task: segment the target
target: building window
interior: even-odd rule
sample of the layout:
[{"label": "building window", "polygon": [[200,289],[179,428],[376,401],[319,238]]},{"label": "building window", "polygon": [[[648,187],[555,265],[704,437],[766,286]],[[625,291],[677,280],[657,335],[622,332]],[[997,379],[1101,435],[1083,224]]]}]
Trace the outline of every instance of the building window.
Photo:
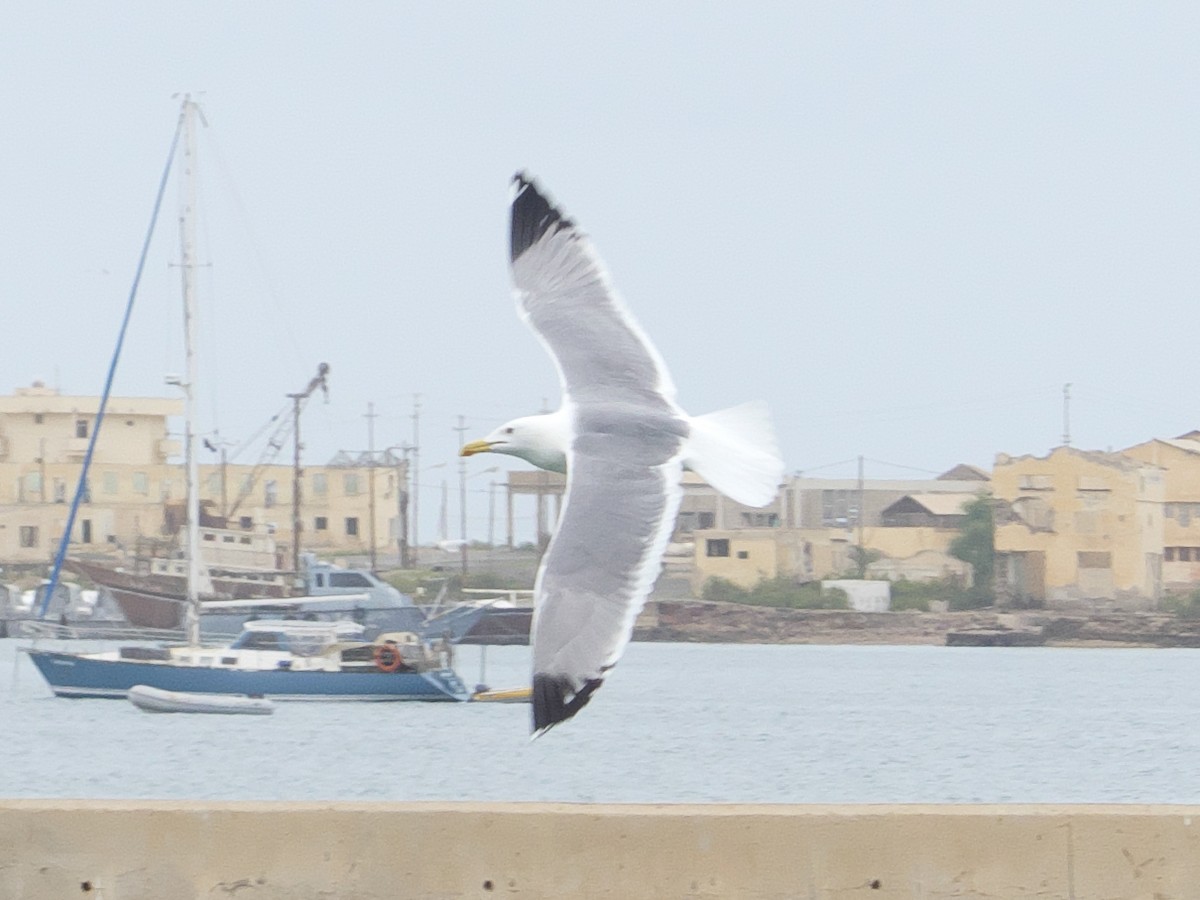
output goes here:
[{"label": "building window", "polygon": [[84,419],[77,419],[75,423],[75,434],[76,438],[88,438],[88,420]]},{"label": "building window", "polygon": [[113,472],[105,472],[103,476],[103,489],[105,494],[114,494],[118,493],[119,482],[117,473]]},{"label": "building window", "polygon": [[34,414],[34,423],[39,425],[44,423],[44,415],[40,413]]},{"label": "building window", "polygon": [[326,516],[317,516],[314,521],[314,531],[326,531],[328,528],[328,521]]},{"label": "building window", "polygon": [[132,476],[132,487],[135,493],[145,495],[149,493],[149,481],[147,473],[141,472],[135,472]]},{"label": "building window", "polygon": [[855,490],[843,489],[831,489],[821,491],[822,509],[822,526],[827,527],[845,527],[858,522],[858,508],[859,492]]},{"label": "building window", "polygon": [[239,527],[245,530],[250,530],[253,526],[252,516],[242,516],[239,520]]},{"label": "building window", "polygon": [[312,481],[312,491],[315,496],[323,496],[327,494],[328,490],[327,473],[319,472],[313,474]]},{"label": "building window", "polygon": [[1164,547],[1164,561],[1169,562],[1175,561],[1175,547]]},{"label": "building window", "polygon": [[81,543],[88,544],[92,543],[93,538],[92,531],[92,524],[91,520],[85,519],[81,521]]},{"label": "building window", "polygon": [[347,473],[343,476],[344,492],[346,496],[353,496],[359,494],[359,484],[358,473]]},{"label": "building window", "polygon": [[19,480],[18,502],[31,502],[35,497],[45,499],[41,497],[42,489],[42,479],[40,473],[28,473]]},{"label": "building window", "polygon": [[1053,490],[1053,476],[1049,474],[1027,474],[1018,476],[1018,488],[1022,490]]},{"label": "building window", "polygon": [[58,503],[65,503],[66,499],[66,484],[64,479],[59,478],[55,478],[53,485],[53,502]]},{"label": "building window", "polygon": [[748,551],[742,550],[736,553],[738,559],[748,559],[749,555]]},{"label": "building window", "polygon": [[358,517],[349,517],[345,519],[345,530],[347,536],[358,536]]},{"label": "building window", "polygon": [[697,513],[697,527],[702,530],[715,528],[715,512],[702,512]]},{"label": "building window", "polygon": [[1193,559],[1190,547],[1181,547],[1177,548],[1178,554],[1178,560],[1182,562],[1189,562]]},{"label": "building window", "polygon": [[24,525],[19,527],[19,538],[20,546],[24,548],[34,548],[38,546],[38,526],[33,526]]},{"label": "building window", "polygon": [[706,542],[706,555],[709,557],[728,557],[730,553],[729,539],[708,539]]},{"label": "building window", "polygon": [[742,512],[743,524],[747,527],[777,527],[778,523],[778,517],[777,513],[756,513]]},{"label": "building window", "polygon": [[265,482],[265,490],[264,503],[267,508],[274,507],[278,502],[278,483],[274,480],[269,480]]},{"label": "building window", "polygon": [[1106,551],[1077,551],[1077,563],[1079,568],[1084,569],[1111,569],[1111,553]]}]

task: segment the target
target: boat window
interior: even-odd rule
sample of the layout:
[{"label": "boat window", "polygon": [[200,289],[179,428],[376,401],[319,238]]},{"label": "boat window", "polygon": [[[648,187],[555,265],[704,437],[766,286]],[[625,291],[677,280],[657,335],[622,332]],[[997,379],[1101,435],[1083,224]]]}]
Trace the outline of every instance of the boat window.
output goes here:
[{"label": "boat window", "polygon": [[371,587],[373,583],[361,573],[353,572],[334,572],[330,574],[330,587]]},{"label": "boat window", "polygon": [[318,656],[328,645],[328,641],[325,635],[309,635],[289,634],[288,648],[294,655],[303,657]]},{"label": "boat window", "polygon": [[261,631],[247,631],[242,634],[234,646],[239,649],[260,649],[269,650],[286,649],[285,642],[281,640],[281,635],[275,632]]}]

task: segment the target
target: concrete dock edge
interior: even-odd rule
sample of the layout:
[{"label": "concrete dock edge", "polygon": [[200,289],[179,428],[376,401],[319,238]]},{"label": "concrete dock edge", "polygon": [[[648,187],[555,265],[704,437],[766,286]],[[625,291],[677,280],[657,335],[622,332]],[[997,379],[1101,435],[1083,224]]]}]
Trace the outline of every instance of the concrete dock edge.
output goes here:
[{"label": "concrete dock edge", "polygon": [[190,898],[388,900],[411,898],[730,898],[827,900],[903,898],[983,898],[1065,900],[1200,898],[1200,806],[1024,805],[797,806],[793,805],[622,805],[465,803],[287,803],[61,800],[0,800],[0,899],[190,900]]}]

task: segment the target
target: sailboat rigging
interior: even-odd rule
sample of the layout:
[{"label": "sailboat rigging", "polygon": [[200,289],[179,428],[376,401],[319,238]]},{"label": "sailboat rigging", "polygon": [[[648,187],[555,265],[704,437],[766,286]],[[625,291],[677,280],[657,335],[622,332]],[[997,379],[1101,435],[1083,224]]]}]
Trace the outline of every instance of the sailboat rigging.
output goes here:
[{"label": "sailboat rigging", "polygon": [[[168,691],[261,695],[300,700],[326,699],[460,701],[469,699],[470,694],[451,666],[451,650],[447,640],[431,641],[410,630],[392,628],[367,641],[361,622],[262,620],[246,623],[241,635],[226,648],[200,646],[201,594],[212,594],[211,578],[200,557],[200,515],[195,396],[198,377],[194,337],[196,330],[195,274],[196,120],[201,118],[198,105],[187,95],[183,100],[171,155],[172,159],[182,132],[185,185],[180,224],[185,364],[185,376],[168,380],[184,392],[186,581],[185,646],[127,647],[91,653],[74,653],[29,649],[29,656],[57,696],[123,698],[138,685]],[[91,453],[101,426],[98,415],[71,513],[62,539],[47,597],[51,596],[68,545],[77,504],[83,494]],[[297,411],[299,400],[325,384],[328,368],[324,363],[304,394],[289,395]],[[119,340],[100,409],[102,415],[120,350]],[[123,340],[136,289],[135,282],[120,335]],[[297,422],[295,460],[298,481],[300,447]],[[151,226],[161,206],[163,191],[161,185]],[[417,612],[410,604],[404,612]]]}]

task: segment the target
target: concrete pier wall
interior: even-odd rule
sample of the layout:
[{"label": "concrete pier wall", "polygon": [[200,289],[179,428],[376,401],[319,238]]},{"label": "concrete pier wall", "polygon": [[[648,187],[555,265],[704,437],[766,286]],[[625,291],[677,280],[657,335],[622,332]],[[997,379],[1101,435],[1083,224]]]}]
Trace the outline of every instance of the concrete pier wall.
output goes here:
[{"label": "concrete pier wall", "polygon": [[1200,897],[1200,806],[870,806],[447,804],[278,803],[0,800],[0,898],[16,900],[247,899],[405,900],[409,898],[601,898],[605,900],[711,898],[830,900],[904,898],[984,898],[1058,900],[1169,900]]}]

